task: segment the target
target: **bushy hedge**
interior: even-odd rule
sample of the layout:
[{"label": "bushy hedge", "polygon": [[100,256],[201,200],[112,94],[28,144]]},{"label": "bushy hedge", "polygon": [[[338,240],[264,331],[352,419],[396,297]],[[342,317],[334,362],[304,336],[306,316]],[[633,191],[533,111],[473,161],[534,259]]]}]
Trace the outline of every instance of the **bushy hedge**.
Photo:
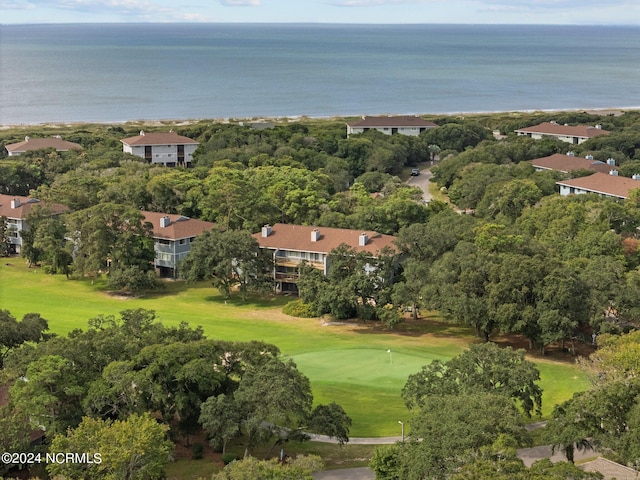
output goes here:
[{"label": "bushy hedge", "polygon": [[312,306],[305,303],[300,299],[287,303],[282,310],[285,314],[292,316],[302,318],[312,318],[317,316]]}]

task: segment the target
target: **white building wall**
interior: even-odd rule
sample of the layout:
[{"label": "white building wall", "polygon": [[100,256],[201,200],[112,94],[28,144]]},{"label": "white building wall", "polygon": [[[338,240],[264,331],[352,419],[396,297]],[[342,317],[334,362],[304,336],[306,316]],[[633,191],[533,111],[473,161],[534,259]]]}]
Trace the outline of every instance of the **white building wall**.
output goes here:
[{"label": "white building wall", "polygon": [[[178,163],[178,144],[172,144],[170,145],[152,145],[152,163],[157,164]],[[140,157],[145,159],[145,145],[138,145],[132,146],[123,144],[123,151]],[[184,163],[191,163],[193,154],[197,148],[197,144],[184,144]]]}]

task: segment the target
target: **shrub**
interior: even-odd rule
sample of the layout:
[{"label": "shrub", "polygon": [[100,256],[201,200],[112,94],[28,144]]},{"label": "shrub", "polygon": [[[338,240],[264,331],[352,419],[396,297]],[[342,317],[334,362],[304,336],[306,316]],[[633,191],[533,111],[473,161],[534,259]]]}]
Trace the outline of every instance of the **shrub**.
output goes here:
[{"label": "shrub", "polygon": [[131,293],[135,293],[144,290],[152,290],[158,288],[160,285],[157,280],[153,271],[144,271],[136,266],[131,266],[113,270],[109,273],[107,285],[111,289]]},{"label": "shrub", "polygon": [[305,303],[300,299],[287,303],[282,310],[285,314],[292,316],[300,318],[312,318],[317,316],[312,306]]},{"label": "shrub", "polygon": [[224,464],[227,465],[235,460],[239,459],[238,458],[235,454],[231,453],[224,453],[221,458]]},{"label": "shrub", "polygon": [[194,443],[192,446],[192,459],[196,460],[198,459],[202,459],[204,454],[204,450],[202,444],[198,443]]}]

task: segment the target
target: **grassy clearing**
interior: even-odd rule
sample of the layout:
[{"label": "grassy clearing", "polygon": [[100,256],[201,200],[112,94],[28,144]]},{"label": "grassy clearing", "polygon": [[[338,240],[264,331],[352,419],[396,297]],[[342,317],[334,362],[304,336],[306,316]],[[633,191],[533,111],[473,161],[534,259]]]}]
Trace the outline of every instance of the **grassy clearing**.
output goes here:
[{"label": "grassy clearing", "polygon": [[[354,421],[351,431],[353,437],[398,436],[398,420],[409,419],[399,394],[408,376],[435,358],[446,360],[459,353],[476,339],[469,329],[441,322],[434,314],[417,322],[410,321],[391,332],[374,323],[325,324],[321,319],[298,319],[282,314],[281,309],[292,297],[271,296],[242,303],[238,298],[227,301],[206,283],[188,285],[183,282],[168,282],[162,292],[140,298],[120,299],[105,293],[103,280],[68,280],[63,276],[50,276],[37,269],[27,269],[22,258],[2,259],[0,266],[0,306],[19,318],[27,312],[40,312],[48,321],[53,332],[65,334],[76,328],[86,329],[88,319],[101,314],[117,314],[123,309],[143,308],[156,310],[159,321],[172,326],[187,320],[192,326],[201,325],[208,337],[239,341],[260,339],[277,345],[285,356],[294,359],[302,372],[310,378],[316,402],[325,403],[335,401],[342,405]],[[538,362],[542,375],[544,414],[548,416],[554,404],[570,398],[574,392],[586,389],[589,385],[583,374],[572,364],[542,360]]]}]

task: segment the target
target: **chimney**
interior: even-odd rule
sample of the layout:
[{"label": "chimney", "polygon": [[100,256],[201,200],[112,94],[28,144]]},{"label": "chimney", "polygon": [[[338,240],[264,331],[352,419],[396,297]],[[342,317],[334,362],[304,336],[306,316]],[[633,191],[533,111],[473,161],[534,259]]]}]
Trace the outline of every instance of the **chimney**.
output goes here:
[{"label": "chimney", "polygon": [[140,136],[144,136],[145,134],[144,130],[140,130]]},{"label": "chimney", "polygon": [[606,161],[607,164],[611,166],[615,166],[616,162],[615,163],[615,159],[611,158],[608,158]]},{"label": "chimney", "polygon": [[359,246],[363,246],[367,245],[368,241],[368,237],[366,233],[364,232],[359,235]]},{"label": "chimney", "polygon": [[595,124],[595,128],[600,130],[601,128],[602,130],[602,126],[601,124],[597,124],[596,126]]},{"label": "chimney", "polygon": [[552,123],[550,124],[557,125],[557,122],[554,120],[553,120],[549,122]]},{"label": "chimney", "polygon": [[593,155],[589,154],[585,156],[585,159],[589,160],[593,160],[594,159]]},{"label": "chimney", "polygon": [[27,143],[30,139],[30,137],[29,136],[25,136],[25,140]]},{"label": "chimney", "polygon": [[266,238],[267,237],[271,234],[272,230],[272,228],[271,226],[267,224],[262,227],[262,238]]},{"label": "chimney", "polygon": [[11,200],[10,204],[12,209],[16,209],[17,208],[21,205],[21,203],[20,199],[16,198],[15,198]]},{"label": "chimney", "polygon": [[165,228],[169,226],[171,222],[170,217],[166,216],[164,216],[160,218],[160,226],[161,228]]},{"label": "chimney", "polygon": [[320,238],[320,234],[319,229],[316,228],[311,231],[311,241],[313,242],[317,242]]},{"label": "chimney", "polygon": [[632,179],[636,180],[640,180],[640,174],[633,174],[632,177]]},{"label": "chimney", "polygon": [[619,175],[617,170],[610,170],[609,175],[616,176],[618,176]]},{"label": "chimney", "polygon": [[565,155],[572,157],[576,156],[575,155],[575,152],[571,151],[570,151]]}]

